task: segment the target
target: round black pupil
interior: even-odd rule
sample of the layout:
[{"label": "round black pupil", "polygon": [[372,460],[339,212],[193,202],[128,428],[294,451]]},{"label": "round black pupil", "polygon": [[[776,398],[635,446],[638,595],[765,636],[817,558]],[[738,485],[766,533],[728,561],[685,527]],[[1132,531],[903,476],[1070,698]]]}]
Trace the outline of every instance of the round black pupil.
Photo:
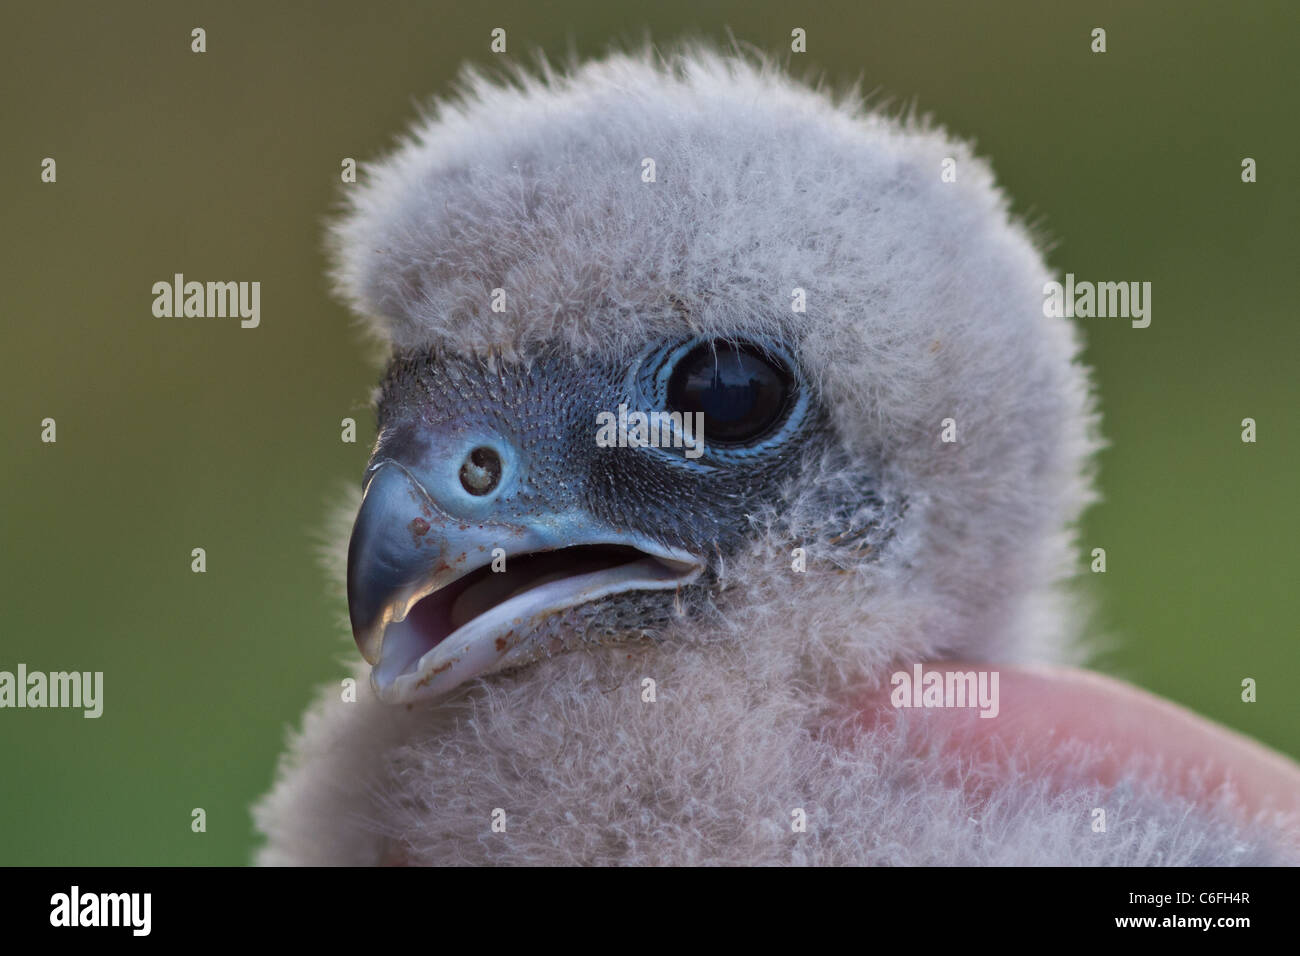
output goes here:
[{"label": "round black pupil", "polygon": [[704,442],[737,442],[756,438],[770,427],[783,410],[786,386],[783,376],[764,358],[748,350],[704,344],[683,357],[669,382],[667,397],[671,411],[704,413]]}]

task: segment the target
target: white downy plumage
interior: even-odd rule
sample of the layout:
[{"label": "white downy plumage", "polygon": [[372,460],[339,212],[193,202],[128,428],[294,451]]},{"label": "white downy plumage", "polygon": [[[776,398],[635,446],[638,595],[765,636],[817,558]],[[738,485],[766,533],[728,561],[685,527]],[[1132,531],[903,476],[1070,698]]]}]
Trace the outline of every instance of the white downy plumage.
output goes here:
[{"label": "white downy plumage", "polygon": [[[714,563],[705,613],[676,619],[649,638],[588,646],[472,682],[447,699],[396,707],[376,700],[360,667],[356,703],[325,687],[292,740],[274,788],[256,810],[266,864],[620,863],[1215,864],[1282,860],[1267,819],[1244,821],[1230,791],[1171,793],[1158,766],[1136,759],[1106,786],[1088,768],[1101,757],[1097,745],[1063,740],[1048,757],[993,771],[943,750],[941,725],[919,715],[864,724],[855,705],[914,662],[955,659],[1005,666],[1080,660],[1085,617],[1067,589],[1079,563],[1071,527],[1091,499],[1090,459],[1098,444],[1091,390],[1071,323],[1043,316],[1043,286],[1051,277],[1030,234],[1012,218],[988,167],[964,145],[924,122],[896,120],[801,85],[767,64],[689,49],[667,57],[618,55],[574,69],[496,82],[468,73],[456,98],[439,104],[390,158],[371,167],[335,230],[338,288],[383,343],[402,353],[489,354],[524,363],[539,347],[563,347],[581,363],[630,354],[686,324],[697,337],[796,342],[800,367],[827,412],[839,454],[814,459],[751,519],[745,544]],[[824,546],[845,515],[827,513],[827,491],[878,533],[849,557]],[[807,547],[808,572],[791,572],[792,548]],[[493,288],[508,290],[507,311],[490,309]],[[1106,832],[1090,827],[1096,807],[1106,808]],[[942,181],[943,160],[955,159],[956,182]],[[806,812],[806,832],[791,832],[794,810]],[[791,309],[793,289],[805,290],[806,312]],[[957,441],[941,442],[944,419],[953,419]],[[655,680],[655,702],[642,700],[645,677]]]}]

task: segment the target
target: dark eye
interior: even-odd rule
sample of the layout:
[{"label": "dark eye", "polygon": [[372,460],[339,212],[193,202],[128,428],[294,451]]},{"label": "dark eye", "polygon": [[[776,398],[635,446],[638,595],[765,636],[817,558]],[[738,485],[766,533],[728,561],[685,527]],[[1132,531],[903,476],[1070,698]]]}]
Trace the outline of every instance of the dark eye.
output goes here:
[{"label": "dark eye", "polygon": [[696,347],[681,358],[668,381],[666,396],[669,411],[702,412],[704,417],[704,441],[708,444],[743,444],[762,437],[776,425],[788,410],[792,388],[792,376],[782,365],[766,357],[756,347],[707,341]]}]

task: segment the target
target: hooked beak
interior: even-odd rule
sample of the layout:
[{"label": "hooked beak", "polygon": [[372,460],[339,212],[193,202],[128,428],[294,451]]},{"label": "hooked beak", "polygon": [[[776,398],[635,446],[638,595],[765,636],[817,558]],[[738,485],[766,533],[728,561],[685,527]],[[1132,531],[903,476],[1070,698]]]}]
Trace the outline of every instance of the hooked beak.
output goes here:
[{"label": "hooked beak", "polygon": [[675,589],[698,578],[704,563],[697,557],[606,526],[582,512],[530,516],[521,522],[456,517],[440,506],[406,466],[386,458],[373,466],[349,544],[347,582],[350,619],[357,646],[372,668],[372,683],[380,698],[395,703],[443,696],[468,680],[510,665],[513,651],[526,645],[536,629],[552,614],[623,591]]}]

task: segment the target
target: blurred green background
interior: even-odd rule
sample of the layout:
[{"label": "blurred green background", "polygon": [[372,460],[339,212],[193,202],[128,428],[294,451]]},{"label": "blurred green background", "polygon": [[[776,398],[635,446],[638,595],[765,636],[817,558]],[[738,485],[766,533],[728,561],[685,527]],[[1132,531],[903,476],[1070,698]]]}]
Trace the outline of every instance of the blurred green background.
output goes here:
[{"label": "blurred green background", "polygon": [[[352,648],[339,623],[345,609],[316,564],[317,536],[341,485],[358,482],[373,429],[366,398],[378,375],[323,278],[322,225],[338,194],[341,158],[374,158],[466,59],[490,64],[489,31],[507,28],[510,59],[601,53],[610,42],[729,36],[786,58],[792,27],[806,28],[810,50],[793,63],[929,112],[988,156],[1021,211],[1055,237],[1052,266],[1082,278],[1152,281],[1153,325],[1140,332],[1117,320],[1084,320],[1111,446],[1100,462],[1105,501],[1088,515],[1082,549],[1107,548],[1109,573],[1089,577],[1099,600],[1098,630],[1115,644],[1101,665],[1289,753],[1300,756],[1297,621],[1297,270],[1300,8],[1290,2],[1049,3],[602,3],[545,3],[8,3],[0,30],[3,214],[3,550],[0,554],[0,668],[104,670],[105,716],[87,721],[76,711],[0,711],[0,864],[245,863],[255,845],[247,807],[268,786],[285,729]],[[192,278],[261,280],[261,328],[243,331],[236,320],[153,318],[151,285],[177,272]],[[343,416],[361,423],[355,446],[338,439]],[[1238,440],[1244,416],[1260,423],[1257,445]],[[1240,183],[1243,156],[1258,160],[1259,183]],[[1244,676],[1259,680],[1258,703],[1239,702]],[[207,574],[190,573],[191,548],[207,548]],[[1093,26],[1109,32],[1104,56],[1088,50]],[[40,443],[40,421],[57,419],[58,444]],[[190,53],[192,27],[206,28],[208,53]],[[57,159],[58,183],[39,182],[43,157]],[[207,809],[207,833],[190,833],[192,807]]]}]

